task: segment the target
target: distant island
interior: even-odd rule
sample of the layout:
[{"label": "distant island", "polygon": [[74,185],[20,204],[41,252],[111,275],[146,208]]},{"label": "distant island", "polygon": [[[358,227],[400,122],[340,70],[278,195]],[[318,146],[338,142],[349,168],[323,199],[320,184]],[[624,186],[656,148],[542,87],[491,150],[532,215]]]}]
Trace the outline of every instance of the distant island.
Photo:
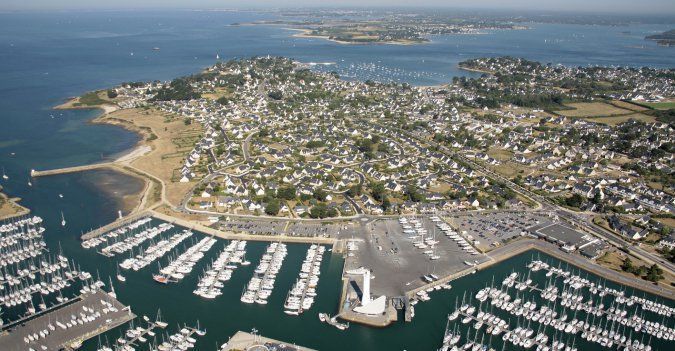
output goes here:
[{"label": "distant island", "polygon": [[386,44],[405,45],[422,44],[430,41],[429,37],[435,35],[478,34],[482,34],[492,30],[510,30],[529,29],[525,25],[515,24],[510,20],[506,20],[486,18],[451,18],[439,17],[433,13],[422,13],[394,12],[381,16],[375,15],[369,11],[359,12],[347,12],[315,11],[313,12],[302,12],[280,13],[285,17],[290,17],[294,19],[284,19],[257,21],[248,23],[235,23],[231,26],[250,25],[270,25],[283,26],[288,29],[300,31],[293,36],[308,38],[319,38],[343,44]]},{"label": "distant island", "polygon": [[671,46],[675,45],[675,29],[674,29],[667,31],[660,34],[650,35],[645,37],[645,39],[650,40],[654,40],[656,41],[658,45],[667,46]]}]

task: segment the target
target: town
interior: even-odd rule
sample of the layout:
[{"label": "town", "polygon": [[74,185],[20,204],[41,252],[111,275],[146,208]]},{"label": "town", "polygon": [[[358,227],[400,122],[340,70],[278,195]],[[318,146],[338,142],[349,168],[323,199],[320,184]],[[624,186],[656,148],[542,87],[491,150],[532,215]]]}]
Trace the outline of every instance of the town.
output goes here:
[{"label": "town", "polygon": [[[551,66],[516,58],[470,59],[459,66],[485,73],[477,79],[460,78],[442,87],[413,87],[406,84],[347,81],[332,72],[317,72],[302,63],[279,57],[261,57],[217,63],[199,74],[163,82],[124,84],[108,91],[106,96],[121,107],[157,111],[171,121],[200,129],[180,142],[184,157],[170,173],[169,183],[182,184],[172,196],[186,212],[246,219],[328,219],[347,220],[362,216],[452,213],[458,211],[502,211],[514,213],[562,208],[588,217],[588,225],[617,234],[629,242],[646,244],[652,254],[672,259],[673,177],[672,101],[675,75],[669,70],[623,68]],[[599,250],[591,256],[598,258],[605,251]]]}]

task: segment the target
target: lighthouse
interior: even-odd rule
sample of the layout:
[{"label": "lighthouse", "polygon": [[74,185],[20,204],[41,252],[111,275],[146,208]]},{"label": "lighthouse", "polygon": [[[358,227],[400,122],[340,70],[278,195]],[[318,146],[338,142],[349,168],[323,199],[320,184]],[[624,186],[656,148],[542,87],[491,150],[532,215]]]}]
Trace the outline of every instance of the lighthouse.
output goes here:
[{"label": "lighthouse", "polygon": [[363,290],[362,294],[361,305],[364,306],[368,305],[371,301],[370,290],[370,286],[371,274],[370,270],[366,269],[365,268],[363,275]]}]

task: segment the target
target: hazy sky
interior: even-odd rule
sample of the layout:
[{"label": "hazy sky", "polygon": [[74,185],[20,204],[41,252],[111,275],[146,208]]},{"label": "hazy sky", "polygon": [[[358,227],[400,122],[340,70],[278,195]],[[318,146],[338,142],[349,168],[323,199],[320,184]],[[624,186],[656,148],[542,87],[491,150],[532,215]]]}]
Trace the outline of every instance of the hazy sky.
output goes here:
[{"label": "hazy sky", "polygon": [[264,7],[339,6],[408,6],[412,4],[418,6],[469,8],[511,9],[518,10],[528,9],[533,10],[559,10],[589,12],[618,12],[630,14],[635,13],[654,13],[664,15],[675,15],[675,0],[461,0],[334,0],[184,0],[0,0],[0,10],[36,10],[109,9],[160,8],[203,8]]}]

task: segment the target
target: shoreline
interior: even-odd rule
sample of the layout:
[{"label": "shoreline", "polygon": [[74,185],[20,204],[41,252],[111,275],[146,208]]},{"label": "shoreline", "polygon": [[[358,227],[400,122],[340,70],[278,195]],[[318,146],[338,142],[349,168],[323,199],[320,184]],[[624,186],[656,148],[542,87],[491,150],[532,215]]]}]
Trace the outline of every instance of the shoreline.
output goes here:
[{"label": "shoreline", "polygon": [[2,221],[13,218],[28,215],[31,211],[27,208],[19,204],[22,198],[16,197],[11,197],[2,191],[5,189],[0,185],[0,199],[3,203],[0,205],[0,210],[7,210],[5,207],[9,207],[9,212],[4,214],[0,211],[0,221]]},{"label": "shoreline", "polygon": [[[55,110],[66,110],[70,109],[74,110],[95,109],[100,110],[100,114],[88,120],[87,123],[113,126],[122,128],[137,135],[139,139],[132,147],[109,156],[109,161],[94,166],[91,170],[107,170],[142,181],[143,183],[142,189],[138,192],[127,194],[121,197],[112,196],[113,192],[100,185],[96,185],[100,191],[108,193],[113,199],[117,201],[122,211],[129,212],[124,216],[127,216],[143,209],[148,193],[152,188],[152,181],[136,172],[128,169],[123,165],[128,165],[134,160],[147,154],[154,149],[148,144],[147,139],[153,134],[144,129],[124,120],[115,118],[109,116],[114,112],[124,110],[117,105],[110,103],[92,106],[74,106],[79,101],[79,97],[71,97],[65,102],[54,107]],[[122,163],[122,165],[117,165],[117,163]]]},{"label": "shoreline", "polygon": [[492,75],[495,73],[493,72],[479,69],[471,68],[462,65],[458,65],[457,67],[462,70],[473,72],[482,73]]}]

